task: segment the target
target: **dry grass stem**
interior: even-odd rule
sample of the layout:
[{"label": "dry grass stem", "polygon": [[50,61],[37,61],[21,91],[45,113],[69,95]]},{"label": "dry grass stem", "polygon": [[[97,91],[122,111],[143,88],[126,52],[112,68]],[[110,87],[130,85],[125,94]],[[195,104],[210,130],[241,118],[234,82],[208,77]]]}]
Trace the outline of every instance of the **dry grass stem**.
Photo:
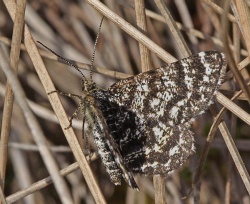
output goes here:
[{"label": "dry grass stem", "polygon": [[246,123],[250,125],[250,114],[249,114],[237,105],[234,103],[229,99],[222,94],[220,93],[219,92],[216,96],[216,98],[218,101],[220,103],[226,108],[229,110],[241,119]]},{"label": "dry grass stem", "polygon": [[[64,128],[68,126],[68,122],[66,113],[65,113],[57,94],[52,94],[49,98],[62,127],[75,156],[75,157],[79,163],[80,167],[85,178],[91,190],[93,195],[98,203],[105,203],[103,196],[97,184],[89,166],[88,165],[83,153],[77,140],[73,132],[72,128],[65,130]],[[24,43],[26,47],[28,53],[34,65],[47,93],[51,92],[55,89],[52,83],[41,58],[27,26],[25,24],[24,31]],[[47,163],[47,167],[51,174],[56,186],[59,193],[63,202],[71,202],[69,194],[66,189],[67,189],[64,183],[58,173],[57,167],[51,158],[50,153],[44,144],[41,148],[41,155],[44,155],[44,161],[50,163]],[[15,10],[16,6],[14,1],[4,1],[5,5],[8,10],[11,17],[13,20],[15,17]],[[34,118],[28,121],[35,121],[34,116],[28,116]],[[35,131],[36,135],[38,136],[37,132],[42,132],[40,131]],[[38,139],[44,138],[42,134],[39,135],[42,136]],[[27,105],[27,111],[29,110]],[[32,125],[30,127],[32,130]]]},{"label": "dry grass stem", "polygon": [[223,121],[219,126],[219,128],[226,143],[229,151],[239,172],[240,176],[242,177],[242,181],[243,181],[248,192],[249,195],[250,193],[250,178],[247,170],[236,147],[231,135],[228,129],[227,128],[226,124]]},{"label": "dry grass stem", "polygon": [[[135,5],[135,8],[136,20],[138,28],[145,34],[147,33],[147,25],[145,11],[145,7],[144,0],[136,0],[138,1],[134,1]],[[150,57],[150,52],[146,46],[140,43],[139,44],[139,48],[140,52],[141,62],[142,72],[148,71],[150,70],[152,65]]]},{"label": "dry grass stem", "polygon": [[[10,126],[12,113],[13,101],[14,97],[9,83],[8,80],[6,86],[5,103],[4,101],[3,117],[1,129],[0,155],[0,175],[1,185],[2,189],[4,189],[5,183],[5,177],[7,161],[8,156],[7,155],[8,150],[7,145],[9,141],[10,131]],[[25,0],[23,1],[21,0],[17,2],[18,8],[16,12],[16,16],[14,24],[12,41],[11,45],[10,60],[10,65],[12,69],[16,72],[17,70],[20,52],[21,41],[23,29],[24,21],[25,8],[26,2]]]},{"label": "dry grass stem", "polygon": [[[27,188],[17,192],[6,198],[6,199],[9,204],[12,203],[13,203],[26,196],[31,194],[52,184],[52,179],[49,175],[49,177],[43,179],[37,182],[32,184],[31,186]],[[61,170],[60,171],[60,175],[64,177],[75,171],[75,170],[79,169],[79,166],[77,162],[74,163]],[[91,161],[93,161],[99,157],[97,154],[93,154],[92,156],[91,154]],[[89,156],[87,158],[89,161]]]},{"label": "dry grass stem", "polygon": [[1,66],[10,83],[11,86],[17,101],[23,112],[26,120],[32,133],[33,133],[34,139],[39,147],[40,152],[47,167],[53,179],[54,183],[57,188],[59,195],[61,194],[62,203],[64,203],[73,202],[68,191],[65,183],[63,179],[59,176],[58,172],[58,168],[56,163],[49,150],[48,151],[46,140],[38,123],[35,117],[32,112],[29,108],[27,101],[25,99],[25,94],[23,89],[22,88],[20,83],[14,73],[11,69],[10,66],[6,60],[7,58],[2,48],[2,46],[0,50],[1,62]]},{"label": "dry grass stem", "polygon": [[187,57],[191,55],[191,52],[188,47],[185,41],[176,24],[173,18],[167,8],[165,4],[162,0],[155,0],[155,2],[160,11],[162,15],[165,19],[165,21],[167,24],[180,50],[180,54],[181,52],[183,55],[183,57]]},{"label": "dry grass stem", "polygon": [[176,61],[177,60],[173,57],[163,49],[157,45],[147,37],[140,32],[130,24],[121,18],[100,2],[96,0],[87,0],[88,3],[95,8],[107,18],[118,26],[130,35],[135,39],[144,45],[150,50],[153,52],[163,60],[168,63]]}]

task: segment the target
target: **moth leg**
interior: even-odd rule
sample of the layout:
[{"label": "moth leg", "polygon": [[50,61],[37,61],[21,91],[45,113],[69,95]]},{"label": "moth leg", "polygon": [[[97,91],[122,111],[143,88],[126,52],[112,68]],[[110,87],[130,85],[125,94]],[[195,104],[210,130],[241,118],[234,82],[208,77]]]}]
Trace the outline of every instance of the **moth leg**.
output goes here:
[{"label": "moth leg", "polygon": [[77,98],[81,100],[83,100],[82,96],[76,94],[66,93],[62,92],[58,90],[55,90],[48,93],[48,95],[49,95],[53,93],[58,93],[58,94],[72,98]]},{"label": "moth leg", "polygon": [[62,92],[58,90],[55,90],[48,93],[48,95],[49,95],[53,93],[58,93],[58,94],[72,98],[77,98],[79,101],[79,105],[72,115],[69,120],[69,125],[65,128],[64,128],[65,130],[70,128],[71,126],[72,128],[72,123],[73,119],[77,116],[77,114],[79,111],[83,106],[83,101],[82,103],[83,99],[82,96],[76,94],[66,93]]},{"label": "moth leg", "polygon": [[77,117],[77,115],[81,107],[82,106],[78,106],[77,108],[69,119],[69,125],[64,129],[66,130],[70,128],[71,126],[72,128],[72,122],[75,117]]},{"label": "moth leg", "polygon": [[83,108],[82,109],[83,120],[82,127],[82,138],[84,139],[85,138],[84,134],[85,130],[85,124],[86,120],[85,119],[86,115],[85,117],[86,112],[86,108],[84,103],[81,103],[79,107]]}]

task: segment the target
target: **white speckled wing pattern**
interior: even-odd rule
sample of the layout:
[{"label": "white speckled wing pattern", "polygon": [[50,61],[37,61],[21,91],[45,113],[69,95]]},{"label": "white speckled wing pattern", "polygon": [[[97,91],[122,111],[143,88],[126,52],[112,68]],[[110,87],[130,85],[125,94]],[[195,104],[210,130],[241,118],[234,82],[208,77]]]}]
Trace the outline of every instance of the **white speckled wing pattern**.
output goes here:
[{"label": "white speckled wing pattern", "polygon": [[140,74],[118,82],[112,85],[107,92],[107,99],[101,102],[102,111],[112,134],[119,148],[129,170],[135,173],[158,174],[162,174],[170,172],[180,167],[194,150],[192,133],[189,129],[190,121],[209,107],[212,101],[214,95],[220,85],[226,69],[226,62],[222,53],[213,51],[203,52],[181,60],[169,65]]},{"label": "white speckled wing pattern", "polygon": [[[181,167],[187,159],[194,151],[193,133],[190,130],[190,124],[194,118],[206,110],[213,101],[213,97],[221,84],[226,70],[226,62],[223,54],[216,51],[210,51],[197,54],[163,67],[146,72],[140,74],[120,81],[114,84],[106,91],[99,89],[94,92],[93,96],[97,102],[101,112],[97,114],[102,115],[107,127],[106,133],[103,137],[100,130],[97,136],[107,140],[107,151],[114,151],[112,146],[116,146],[115,151],[109,159],[115,161],[127,183],[134,188],[138,188],[131,177],[131,173],[141,173],[150,175],[155,174],[167,174]],[[109,168],[104,159],[102,158],[107,170],[111,177],[111,180],[119,180],[120,175],[111,175]],[[118,159],[115,157],[122,157]]]},{"label": "white speckled wing pattern", "polygon": [[138,190],[138,188],[134,179],[131,171],[128,170],[126,165],[124,165],[123,157],[118,149],[117,145],[109,131],[109,127],[108,127],[105,119],[99,107],[99,101],[89,95],[84,98],[84,100],[82,108],[85,113],[86,123],[88,127],[88,131],[92,131],[93,137],[98,150],[98,152],[105,166],[107,172],[110,176],[112,182],[116,185],[121,185],[121,177],[123,176],[130,186]]},{"label": "white speckled wing pattern", "polygon": [[111,96],[110,100],[138,114],[145,115],[146,117],[155,118],[171,126],[182,124],[202,113],[212,102],[212,98],[220,85],[225,72],[226,64],[223,53],[213,51],[208,51],[197,54],[163,67],[139,74],[139,75],[122,80],[112,85],[108,91]]}]

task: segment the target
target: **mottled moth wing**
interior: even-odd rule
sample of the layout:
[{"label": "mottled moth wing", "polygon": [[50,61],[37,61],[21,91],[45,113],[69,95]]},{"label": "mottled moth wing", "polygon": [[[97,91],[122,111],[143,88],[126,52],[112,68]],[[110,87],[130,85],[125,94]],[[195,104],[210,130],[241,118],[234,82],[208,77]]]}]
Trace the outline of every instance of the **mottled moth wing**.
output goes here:
[{"label": "mottled moth wing", "polygon": [[100,156],[108,174],[109,174],[111,181],[116,185],[121,185],[121,179],[123,176],[125,180],[133,189],[138,189],[137,185],[135,181],[131,172],[127,168],[124,164],[123,158],[112,135],[111,135],[105,119],[99,107],[99,101],[89,95],[84,98],[84,102],[82,108],[85,115],[85,121],[89,130],[87,130],[92,132],[97,149]]},{"label": "mottled moth wing", "polygon": [[[109,128],[123,158],[124,164],[127,166],[128,170],[134,173],[141,173],[150,175],[155,174],[167,174],[175,169],[177,169],[182,166],[190,154],[194,152],[193,134],[189,129],[189,124],[182,124],[176,127],[166,126],[161,122],[156,120],[144,121],[142,118],[126,108],[102,99],[103,100],[99,100],[100,106]],[[155,129],[152,128],[153,125],[158,125],[161,127],[165,126],[163,131],[157,135],[157,138],[153,138]]]},{"label": "mottled moth wing", "polygon": [[226,62],[222,53],[214,51],[200,53],[178,61],[169,65],[134,76],[118,82],[112,85],[107,91],[103,91],[102,97],[97,97],[102,112],[112,135],[118,147],[125,164],[131,172],[135,173],[158,174],[166,174],[182,166],[188,156],[194,152],[194,147],[192,133],[189,129],[191,121],[198,115],[208,108],[211,103],[214,95],[220,85],[226,69]]},{"label": "mottled moth wing", "polygon": [[119,105],[124,106],[128,109],[151,118],[154,117],[172,126],[184,123],[195,117],[204,111],[212,102],[212,98],[220,85],[225,72],[226,64],[223,53],[215,51],[210,51],[197,54],[163,67],[139,74],[139,75],[122,80],[112,85],[108,90],[110,95],[112,95],[111,100]]}]

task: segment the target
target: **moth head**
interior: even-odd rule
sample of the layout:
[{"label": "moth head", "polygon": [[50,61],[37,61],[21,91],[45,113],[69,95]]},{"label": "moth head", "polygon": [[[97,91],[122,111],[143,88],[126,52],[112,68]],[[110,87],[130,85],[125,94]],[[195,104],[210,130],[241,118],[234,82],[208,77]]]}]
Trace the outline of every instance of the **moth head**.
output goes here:
[{"label": "moth head", "polygon": [[82,91],[87,94],[91,94],[98,90],[99,88],[96,83],[91,80],[86,80],[85,77],[82,81]]}]

